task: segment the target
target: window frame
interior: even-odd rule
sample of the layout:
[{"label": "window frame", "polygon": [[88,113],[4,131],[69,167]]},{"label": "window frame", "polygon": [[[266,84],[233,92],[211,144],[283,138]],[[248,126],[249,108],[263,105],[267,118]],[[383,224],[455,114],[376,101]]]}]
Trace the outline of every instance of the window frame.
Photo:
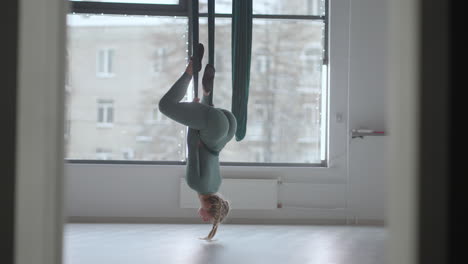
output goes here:
[{"label": "window frame", "polygon": [[81,1],[75,1],[69,0],[70,4],[70,11],[73,13],[96,14],[132,15],[164,16],[187,16],[188,12],[188,0],[179,0],[179,5],[157,4],[124,3],[95,2]]},{"label": "window frame", "polygon": [[[327,70],[326,90],[327,108],[325,145],[325,159],[320,163],[275,163],[253,162],[220,162],[220,166],[266,167],[293,167],[330,168],[330,156],[337,152],[341,152],[340,146],[336,148],[340,150],[331,150],[331,144],[330,121],[331,117],[330,98],[331,94],[330,89],[329,43],[330,33],[329,35],[330,19],[329,14],[330,4],[330,0],[323,0],[325,3],[325,15],[281,15],[253,14],[253,19],[309,20],[318,20],[324,22],[324,45],[323,62],[322,66]],[[191,46],[193,28],[190,22],[192,16],[191,5],[188,0],[179,0],[179,5],[157,4],[121,3],[97,2],[75,1],[69,0],[70,4],[70,9],[69,14],[98,14],[121,15],[168,16],[182,16],[188,18],[188,32],[189,36],[187,45],[188,55],[192,55],[189,47]],[[137,164],[160,165],[186,165],[186,161],[155,161],[133,160],[82,160],[66,159],[66,162],[74,164]],[[215,18],[231,18],[232,14],[215,13]],[[200,13],[199,18],[208,18],[208,13]]]}]

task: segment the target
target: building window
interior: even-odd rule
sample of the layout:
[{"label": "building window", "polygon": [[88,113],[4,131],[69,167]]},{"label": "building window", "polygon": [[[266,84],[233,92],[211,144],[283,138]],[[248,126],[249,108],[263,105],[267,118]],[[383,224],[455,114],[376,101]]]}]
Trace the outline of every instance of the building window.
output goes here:
[{"label": "building window", "polygon": [[171,121],[170,119],[159,111],[159,107],[158,106],[153,104],[150,108],[146,115],[145,125],[146,124],[152,124],[150,125],[158,124],[162,124],[166,125],[170,123]]},{"label": "building window", "polygon": [[101,160],[109,160],[113,159],[112,152],[112,150],[104,148],[97,148],[96,151],[96,159]]},{"label": "building window", "polygon": [[304,118],[303,118],[305,126],[306,125],[310,125],[318,122],[317,113],[319,112],[318,107],[311,103],[306,103],[302,105],[302,106]]},{"label": "building window", "polygon": [[167,55],[166,48],[157,48],[153,55],[154,60],[153,63],[153,70],[155,73],[164,72],[164,68],[166,65]]},{"label": "building window", "polygon": [[319,114],[320,112],[319,108],[313,103],[306,103],[302,105],[303,119],[302,128],[298,138],[298,142],[303,143],[316,143],[320,141],[320,125],[319,127],[320,122],[320,118]]},{"label": "building window", "polygon": [[152,120],[159,123],[166,123],[170,122],[170,119],[159,111],[159,107],[155,106],[154,108],[153,106],[152,116]]},{"label": "building window", "polygon": [[225,67],[226,65],[226,61],[225,63],[224,57],[222,53],[222,52],[217,51],[215,54],[215,64],[216,72],[222,72],[226,71]]},{"label": "building window", "polygon": [[259,163],[264,161],[262,160],[264,156],[262,152],[263,152],[263,149],[258,147],[252,147],[248,149],[251,154],[251,158],[254,162]]},{"label": "building window", "polygon": [[319,74],[321,73],[321,69],[323,62],[323,48],[321,44],[315,43],[315,45],[310,45],[304,50],[302,55],[301,58],[303,62],[304,66],[303,68],[306,73],[314,73]]},{"label": "building window", "polygon": [[134,154],[134,150],[131,148],[126,148],[122,150],[122,155],[124,160],[133,160],[135,155]]},{"label": "building window", "polygon": [[256,71],[260,73],[266,73],[269,71],[270,67],[270,57],[264,52],[262,52],[254,57],[255,61]]},{"label": "building window", "polygon": [[70,74],[71,68],[70,70],[71,59],[69,49],[66,49],[65,58],[65,82],[66,90],[69,90],[70,88],[69,86],[71,85]]},{"label": "building window", "polygon": [[103,48],[98,50],[97,55],[97,76],[100,77],[110,77],[114,76],[114,71],[113,67],[115,54],[115,50],[110,48]]},{"label": "building window", "polygon": [[103,127],[108,127],[113,125],[114,121],[114,104],[113,100],[98,100],[97,115],[97,122],[98,126]]}]

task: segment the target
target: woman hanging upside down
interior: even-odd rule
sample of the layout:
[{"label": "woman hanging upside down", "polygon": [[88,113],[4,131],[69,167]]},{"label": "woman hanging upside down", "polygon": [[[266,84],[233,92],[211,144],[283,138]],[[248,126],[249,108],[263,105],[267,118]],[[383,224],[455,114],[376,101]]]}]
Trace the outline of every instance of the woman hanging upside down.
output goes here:
[{"label": "woman hanging upside down", "polygon": [[204,221],[213,223],[212,230],[205,239],[211,240],[216,233],[218,226],[225,218],[229,211],[229,203],[217,193],[222,181],[219,164],[219,153],[234,136],[237,125],[234,115],[225,109],[216,108],[212,105],[208,105],[209,96],[213,89],[215,70],[211,64],[206,65],[202,81],[203,89],[203,96],[201,104],[199,98],[195,98],[193,102],[180,102],[186,93],[194,71],[199,72],[204,51],[203,44],[198,44],[198,56],[191,59],[183,74],[162,98],[159,103],[159,110],[168,117],[180,123],[189,127],[187,136],[188,154],[186,177],[187,184],[198,193],[201,206],[197,212]]}]

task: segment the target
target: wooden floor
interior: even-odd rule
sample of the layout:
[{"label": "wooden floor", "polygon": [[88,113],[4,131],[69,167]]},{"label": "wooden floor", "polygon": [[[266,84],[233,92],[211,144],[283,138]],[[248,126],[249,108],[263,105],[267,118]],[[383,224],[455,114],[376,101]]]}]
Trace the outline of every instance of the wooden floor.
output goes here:
[{"label": "wooden floor", "polygon": [[247,264],[251,263],[260,264],[264,263],[273,264],[381,264],[385,263],[384,256],[384,243],[386,236],[386,229],[379,227],[333,226],[319,225],[315,226],[257,225],[222,225],[219,229],[215,241],[209,242],[197,239],[207,235],[210,229],[209,225],[151,224],[69,224],[65,227],[64,250],[64,264],[207,264]]}]

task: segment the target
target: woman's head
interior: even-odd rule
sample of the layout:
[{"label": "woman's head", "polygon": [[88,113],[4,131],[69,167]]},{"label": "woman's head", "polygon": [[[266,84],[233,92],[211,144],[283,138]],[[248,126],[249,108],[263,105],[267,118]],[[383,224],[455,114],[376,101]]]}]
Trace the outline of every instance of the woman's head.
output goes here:
[{"label": "woman's head", "polygon": [[212,239],[216,233],[219,224],[223,222],[226,218],[230,210],[230,206],[228,201],[224,199],[218,194],[211,194],[209,195],[205,195],[201,196],[202,207],[199,210],[199,214],[203,219],[205,221],[209,221],[213,223],[213,226],[211,231],[205,239]]}]

